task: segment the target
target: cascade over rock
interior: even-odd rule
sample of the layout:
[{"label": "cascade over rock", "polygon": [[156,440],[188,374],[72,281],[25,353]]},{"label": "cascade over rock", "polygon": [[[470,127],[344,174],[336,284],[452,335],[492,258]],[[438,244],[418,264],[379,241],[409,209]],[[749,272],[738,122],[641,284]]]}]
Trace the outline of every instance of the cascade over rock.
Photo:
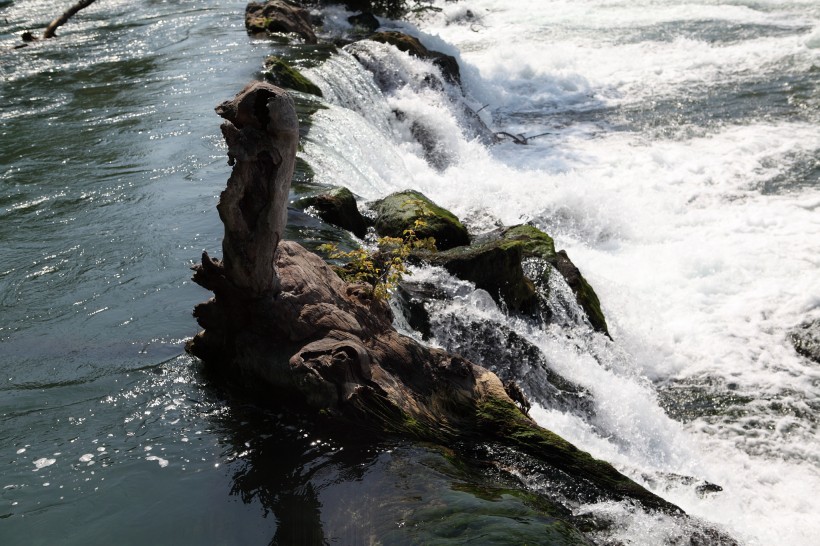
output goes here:
[{"label": "cascade over rock", "polygon": [[461,82],[460,68],[455,57],[437,51],[429,50],[415,37],[396,31],[384,31],[375,33],[367,38],[371,40],[392,45],[401,51],[405,52],[412,56],[430,61],[440,69],[443,76],[449,83],[460,86]]},{"label": "cascade over rock", "polygon": [[195,267],[194,281],[215,293],[213,299],[196,307],[194,314],[204,329],[187,345],[187,350],[204,361],[211,370],[263,395],[273,403],[284,404],[337,424],[435,442],[469,441],[494,442],[524,453],[576,485],[567,487],[567,491],[583,490],[593,498],[634,500],[649,508],[681,515],[681,510],[624,476],[607,463],[594,458],[537,424],[519,410],[497,375],[457,355],[426,346],[394,330],[390,306],[361,285],[344,283],[323,260],[292,241],[282,241],[289,183],[294,164],[298,132],[294,104],[283,90],[258,81],[216,109],[226,121],[222,126],[233,171],[217,208],[225,227],[222,262],[203,254],[203,262]]}]

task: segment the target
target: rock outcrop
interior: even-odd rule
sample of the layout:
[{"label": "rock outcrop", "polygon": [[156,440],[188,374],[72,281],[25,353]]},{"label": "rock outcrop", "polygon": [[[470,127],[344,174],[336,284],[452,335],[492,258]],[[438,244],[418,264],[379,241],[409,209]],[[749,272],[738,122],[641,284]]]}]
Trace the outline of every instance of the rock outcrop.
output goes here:
[{"label": "rock outcrop", "polygon": [[269,0],[265,3],[251,2],[246,6],[245,19],[246,30],[250,33],[261,33],[265,32],[276,33],[291,33],[299,36],[308,44],[317,44],[317,39],[313,29],[308,11],[288,3],[283,0]]},{"label": "rock outcrop", "polygon": [[360,285],[344,283],[323,260],[295,243],[282,240],[289,183],[293,169],[298,133],[294,105],[285,92],[265,83],[254,83],[216,110],[226,121],[222,126],[233,171],[217,208],[225,227],[222,262],[203,254],[203,262],[195,267],[194,281],[215,293],[213,299],[196,307],[194,314],[204,329],[186,347],[213,371],[261,394],[272,403],[283,404],[340,426],[442,443],[457,441],[495,442],[523,453],[579,486],[595,499],[633,499],[648,508],[679,514],[679,509],[549,431],[538,426],[518,408],[497,376],[461,357],[422,344],[395,331],[388,303],[371,297],[371,291]]},{"label": "rock outcrop", "polygon": [[262,73],[267,81],[277,86],[322,97],[323,93],[319,87],[282,59],[276,56],[270,56],[265,59],[264,63],[265,71]]},{"label": "rock outcrop", "polygon": [[[422,193],[410,189],[392,194],[371,204],[371,208],[377,215],[375,226],[376,232],[382,236],[403,237],[404,231],[410,229],[415,229],[418,238],[434,237],[438,250],[445,250],[456,247],[469,244],[469,235],[467,230],[454,214],[434,203]],[[415,228],[416,221],[423,221],[423,226]]]},{"label": "rock outcrop", "polygon": [[796,351],[800,354],[820,364],[820,319],[815,320],[803,323],[792,331],[790,337]]},{"label": "rock outcrop", "polygon": [[445,80],[454,85],[461,86],[461,80],[460,68],[457,61],[453,56],[440,52],[428,49],[415,37],[396,31],[376,32],[367,38],[371,40],[392,45],[401,51],[405,52],[412,56],[430,61],[439,68]]}]

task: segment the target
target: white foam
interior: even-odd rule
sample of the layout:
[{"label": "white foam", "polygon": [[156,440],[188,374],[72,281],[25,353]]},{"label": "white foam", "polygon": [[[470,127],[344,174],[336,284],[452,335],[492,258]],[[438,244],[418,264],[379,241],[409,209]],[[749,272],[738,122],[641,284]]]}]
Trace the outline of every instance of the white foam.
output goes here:
[{"label": "white foam", "polygon": [[[772,195],[762,191],[767,182],[789,174],[791,165],[817,157],[820,141],[816,123],[783,118],[728,120],[665,137],[636,127],[616,132],[595,116],[566,126],[551,115],[613,108],[743,86],[787,71],[800,72],[817,63],[820,6],[812,1],[593,2],[472,0],[455,4],[436,2],[444,10],[405,27],[434,49],[459,54],[468,103],[488,104],[485,120],[499,130],[552,133],[521,147],[508,142],[488,149],[468,137],[451,92],[440,94],[412,82],[427,66],[406,56],[388,59],[397,76],[398,86],[383,97],[360,72],[348,78],[367,100],[336,91],[337,105],[316,113],[304,152],[322,183],[344,185],[369,200],[404,188],[416,188],[462,217],[476,230],[531,221],[551,233],[597,290],[615,342],[566,340],[550,331],[533,332],[505,318],[481,293],[463,285],[453,287],[458,312],[472,313],[477,320],[503,322],[540,347],[553,369],[593,393],[597,416],[588,420],[554,410],[532,409],[538,421],[640,481],[644,473],[689,475],[721,485],[725,492],[700,498],[692,488],[661,479],[651,487],[692,514],[727,525],[731,533],[751,544],[810,544],[820,533],[820,503],[814,493],[820,486],[820,454],[813,415],[819,398],[820,370],[795,353],[786,335],[799,321],[820,315],[820,216],[820,186],[808,184]],[[670,381],[697,385],[706,397],[729,393],[743,399],[737,409],[678,422],[665,415],[655,388]],[[436,121],[438,140],[452,158],[442,173],[426,164],[407,127],[384,118],[394,108],[424,122]],[[695,32],[645,39],[653,32],[706,21],[714,28],[742,28],[733,39],[712,40]],[[619,506],[629,537],[642,544],[655,544],[654,521]],[[447,275],[419,269],[439,283]],[[370,53],[389,56],[389,49],[376,47]],[[682,104],[680,114],[686,123],[689,108]]]},{"label": "white foam", "polygon": [[145,457],[145,460],[150,461],[157,461],[157,462],[161,468],[164,468],[168,466],[169,462],[169,461],[163,458],[156,456],[151,455],[153,456],[149,456]]},{"label": "white foam", "polygon": [[52,465],[56,463],[56,459],[52,458],[40,458],[32,462],[35,467],[35,471]]}]

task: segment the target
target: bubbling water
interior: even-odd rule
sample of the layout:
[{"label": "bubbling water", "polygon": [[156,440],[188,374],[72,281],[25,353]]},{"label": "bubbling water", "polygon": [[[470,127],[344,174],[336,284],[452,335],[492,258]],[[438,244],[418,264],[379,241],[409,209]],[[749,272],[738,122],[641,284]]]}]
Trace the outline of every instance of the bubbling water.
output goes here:
[{"label": "bubbling water", "polygon": [[[313,141],[304,154],[319,165],[329,156],[345,157],[353,167],[343,182],[368,200],[412,186],[465,218],[474,231],[529,221],[553,235],[559,248],[565,247],[598,292],[615,342],[582,331],[560,335],[487,310],[485,299],[457,296],[438,316],[466,315],[512,329],[540,348],[551,368],[588,389],[595,401],[594,416],[587,418],[543,405],[532,410],[538,421],[696,515],[722,524],[751,544],[808,544],[820,533],[814,489],[820,486],[816,412],[820,405],[820,371],[791,348],[787,333],[799,322],[820,315],[820,283],[816,274],[820,244],[817,111],[816,34],[820,9],[812,2],[678,5],[672,2],[585,5],[565,2],[526,2],[513,5],[494,0],[435,4],[442,10],[401,26],[431,48],[457,54],[464,74],[463,96],[418,85],[431,66],[405,56],[391,58],[384,48],[373,49],[397,77],[379,93],[368,82],[367,100],[330,98],[345,109],[332,108],[317,116]],[[380,100],[414,120],[437,120],[436,140],[450,158],[446,168],[436,170],[423,162],[423,151],[402,122],[383,122],[385,108],[372,106]],[[532,138],[525,147],[506,141],[489,149],[467,130],[459,113],[466,103],[493,129]],[[654,542],[645,520],[623,509],[585,507],[610,514],[647,545]],[[362,149],[334,134],[378,134],[382,145]],[[721,485],[722,493],[700,494],[684,476]],[[335,184],[334,164],[318,171],[319,182]],[[448,346],[446,325],[435,332],[439,343]]]}]

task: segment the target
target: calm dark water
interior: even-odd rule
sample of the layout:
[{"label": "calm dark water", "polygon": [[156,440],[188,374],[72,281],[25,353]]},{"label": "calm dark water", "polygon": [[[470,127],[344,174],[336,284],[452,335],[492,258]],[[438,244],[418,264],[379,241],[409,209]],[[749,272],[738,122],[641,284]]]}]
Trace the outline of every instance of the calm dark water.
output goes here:
[{"label": "calm dark water", "polygon": [[[267,46],[248,40],[242,25],[243,2],[100,2],[64,27],[58,40],[3,54],[0,60],[1,87],[0,172],[0,454],[3,464],[0,503],[0,541],[4,544],[76,544],[115,540],[121,543],[267,543],[276,532],[275,518],[265,518],[261,502],[233,495],[233,424],[225,400],[205,387],[192,360],[183,354],[182,341],[196,332],[191,307],[208,295],[190,283],[188,267],[204,249],[218,252],[221,230],[213,205],[228,173],[213,107],[253,78]],[[42,26],[58,8],[47,2],[4,3],[0,17],[0,42],[13,45],[22,29]]]}]

